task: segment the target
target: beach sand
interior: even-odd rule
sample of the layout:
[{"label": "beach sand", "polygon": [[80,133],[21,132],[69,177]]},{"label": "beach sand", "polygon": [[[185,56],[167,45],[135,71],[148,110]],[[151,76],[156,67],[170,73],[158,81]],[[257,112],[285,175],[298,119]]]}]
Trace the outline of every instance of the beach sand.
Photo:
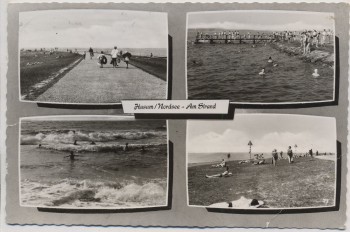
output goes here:
[{"label": "beach sand", "polygon": [[288,164],[288,160],[278,160],[276,168],[271,163],[271,158],[267,159],[265,165],[240,164],[236,161],[227,162],[233,175],[229,177],[207,179],[205,175],[211,175],[224,172],[224,168],[214,168],[209,165],[194,166],[188,168],[188,183],[189,205],[206,206],[219,202],[234,201],[243,196],[250,199],[256,199],[264,201],[266,207],[273,208],[315,207],[322,206],[330,206],[334,205],[335,189],[335,162],[307,157],[296,158],[294,164]]}]

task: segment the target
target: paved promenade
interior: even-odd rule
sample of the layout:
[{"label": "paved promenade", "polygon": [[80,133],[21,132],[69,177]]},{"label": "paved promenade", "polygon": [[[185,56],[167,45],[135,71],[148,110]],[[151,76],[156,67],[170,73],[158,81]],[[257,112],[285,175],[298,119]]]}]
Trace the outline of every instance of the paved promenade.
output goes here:
[{"label": "paved promenade", "polygon": [[86,60],[83,60],[75,67],[55,84],[36,99],[36,101],[45,102],[74,103],[120,103],[121,100],[144,99],[166,99],[166,82],[129,64],[129,69],[126,69],[126,64],[122,60],[117,68],[113,68],[110,62],[111,58],[107,55],[108,63],[101,69],[97,63],[97,55],[92,59],[87,55]]}]

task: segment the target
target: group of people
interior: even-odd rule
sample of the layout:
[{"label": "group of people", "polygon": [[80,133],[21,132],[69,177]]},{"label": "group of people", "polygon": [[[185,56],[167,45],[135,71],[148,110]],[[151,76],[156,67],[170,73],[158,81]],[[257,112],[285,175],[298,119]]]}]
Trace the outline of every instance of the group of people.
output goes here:
[{"label": "group of people", "polygon": [[[333,31],[330,29],[325,29],[323,30],[315,30],[293,31],[283,31],[267,33],[263,32],[257,32],[253,34],[252,32],[241,33],[238,31],[223,31],[215,32],[212,34],[202,32],[197,30],[196,39],[199,40],[223,39],[225,40],[248,39],[263,39],[270,42],[285,42],[302,41],[305,36],[309,38],[311,45],[315,44],[317,48],[319,44],[322,46],[332,43]],[[259,43],[259,41],[256,42]]]},{"label": "group of people", "polygon": [[[278,155],[280,155],[280,159],[283,159],[283,151],[277,152],[277,149],[274,149],[272,152],[272,163],[275,167],[279,158],[278,159]],[[291,146],[288,146],[287,153],[287,157],[288,161],[290,164],[294,162],[294,157],[293,152]]]},{"label": "group of people", "polygon": [[[130,52],[126,51],[124,54],[122,50],[119,51],[116,45],[112,50],[109,55],[111,56],[111,60],[110,64],[112,64],[113,68],[117,68],[118,65],[121,61],[123,59],[127,66],[125,67],[128,69],[129,62],[131,57],[132,56]],[[101,51],[97,58],[99,66],[101,68],[108,63],[107,54],[106,54],[102,51]],[[88,51],[90,55],[90,58],[91,60],[94,56],[94,52],[92,48],[90,47]],[[84,56],[83,54],[84,59],[86,59],[86,52],[84,52]]]},{"label": "group of people", "polygon": [[325,46],[326,44],[330,44],[332,41],[333,34],[331,30],[328,30],[328,32],[325,28],[323,31],[311,30],[307,30],[303,31],[300,35],[300,45],[303,50],[303,54],[309,54],[311,50],[311,46],[318,48],[321,46]]},{"label": "group of people", "polygon": [[[302,153],[296,154],[298,153],[293,153],[291,146],[289,146],[287,150],[287,158],[289,163],[293,163],[295,158],[304,157],[312,157],[322,155],[317,151],[314,153],[312,149],[308,150],[306,153]],[[276,166],[277,160],[280,159],[284,159],[283,155],[283,151],[277,152],[277,148],[272,151],[272,163],[275,167]],[[326,153],[322,154],[324,155],[328,154]]]}]

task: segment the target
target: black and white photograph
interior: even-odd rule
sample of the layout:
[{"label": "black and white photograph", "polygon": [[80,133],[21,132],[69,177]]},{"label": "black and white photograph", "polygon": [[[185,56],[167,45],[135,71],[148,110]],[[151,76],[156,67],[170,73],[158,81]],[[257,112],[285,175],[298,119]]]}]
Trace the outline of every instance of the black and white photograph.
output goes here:
[{"label": "black and white photograph", "polygon": [[133,209],[168,206],[168,168],[167,127],[166,120],[136,120],[132,117],[114,116],[51,116],[49,117],[34,117],[21,119],[20,136],[20,205],[24,207],[34,207],[80,209]]},{"label": "black and white photograph", "polygon": [[335,207],[336,181],[336,161],[337,157],[336,138],[336,118],[314,116],[271,114],[238,114],[233,121],[189,121],[187,127],[187,172],[188,206],[234,209],[285,209]]},{"label": "black and white photograph", "polygon": [[167,13],[142,11],[70,9],[72,10],[51,10],[20,12],[19,16],[20,96],[20,101],[69,104],[119,104],[123,100],[167,100],[168,28]]},{"label": "black and white photograph", "polygon": [[229,99],[231,103],[246,104],[287,104],[333,102],[335,98],[335,43],[334,14],[322,12],[288,11],[251,11],[192,12],[187,14],[187,98],[191,100],[202,99]]}]

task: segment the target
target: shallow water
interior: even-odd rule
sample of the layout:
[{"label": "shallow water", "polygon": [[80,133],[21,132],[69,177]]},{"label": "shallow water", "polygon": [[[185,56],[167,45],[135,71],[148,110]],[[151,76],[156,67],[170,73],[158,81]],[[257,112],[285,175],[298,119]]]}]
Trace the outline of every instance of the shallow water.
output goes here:
[{"label": "shallow water", "polygon": [[[263,103],[286,102],[303,102],[333,100],[334,72],[332,68],[327,67],[317,64],[305,62],[297,58],[278,51],[268,45],[260,44],[253,48],[251,44],[197,44],[188,43],[187,54],[187,73],[188,99],[228,99],[234,102],[245,102],[249,103],[258,102]],[[267,62],[270,55],[274,61],[278,64],[275,68]],[[312,73],[317,68],[320,74],[320,78],[313,78]],[[262,68],[266,68],[264,77],[258,74]]]},{"label": "shallow water", "polygon": [[[116,208],[166,205],[167,185],[167,149],[166,122],[163,120],[151,121],[129,121],[115,122],[101,121],[97,122],[83,121],[22,121],[20,156],[21,194],[22,205],[27,206],[80,207],[111,207]],[[76,156],[73,161],[68,158],[70,151],[74,151]],[[129,149],[124,151],[125,142],[129,144]],[[73,145],[74,140],[78,140],[77,145]],[[141,150],[143,145],[146,150]],[[96,144],[90,144],[92,140]]]}]

